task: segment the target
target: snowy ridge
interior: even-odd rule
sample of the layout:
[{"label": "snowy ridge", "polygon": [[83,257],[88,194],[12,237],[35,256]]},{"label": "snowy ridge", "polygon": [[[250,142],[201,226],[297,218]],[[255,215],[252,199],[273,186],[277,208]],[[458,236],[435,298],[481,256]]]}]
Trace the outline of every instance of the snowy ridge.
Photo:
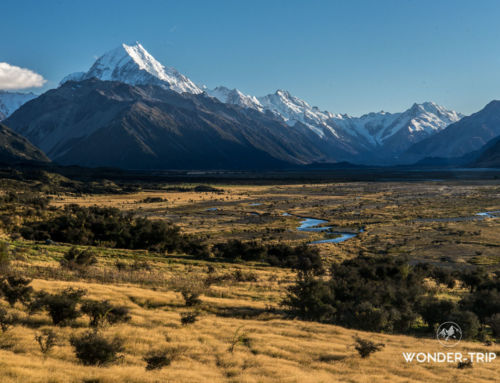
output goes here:
[{"label": "snowy ridge", "polygon": [[216,97],[222,102],[231,103],[264,111],[268,110],[285,121],[288,125],[293,126],[298,122],[305,125],[323,139],[328,131],[337,138],[346,140],[351,139],[361,139],[369,146],[381,146],[391,137],[397,134],[406,135],[409,143],[419,140],[435,133],[460,119],[462,115],[454,111],[449,110],[432,102],[425,102],[421,104],[415,104],[409,109],[404,112],[396,113],[379,112],[366,114],[360,117],[354,117],[344,114],[336,114],[326,111],[322,111],[315,107],[283,90],[279,90],[272,94],[256,98],[251,96],[245,95],[236,89],[232,90],[232,94],[236,93],[244,96],[246,100],[257,100],[258,104],[254,102],[242,102],[227,95],[228,88],[219,87],[207,93]]},{"label": "snowy ridge", "polygon": [[425,102],[421,104],[415,104],[409,109],[400,113],[388,113],[382,111],[378,113],[371,113],[358,117],[349,117],[340,119],[336,118],[335,123],[343,128],[365,138],[375,145],[383,145],[386,140],[397,134],[404,134],[410,139],[418,136],[420,139],[433,134],[445,128],[449,125],[461,119],[463,116],[457,112],[448,110],[432,102]]},{"label": "snowy ridge", "polygon": [[80,81],[92,78],[97,78],[104,81],[117,81],[127,83],[131,85],[156,85],[181,93],[185,92],[189,93],[198,94],[202,93],[201,89],[189,79],[173,68],[164,66],[160,63],[151,55],[144,48],[139,42],[134,45],[128,45],[124,44],[106,53],[95,62],[88,72],[84,73],[74,73],[64,78],[61,82],[61,84],[69,80]]},{"label": "snowy ridge", "polygon": [[321,111],[316,107],[312,107],[306,102],[298,98],[293,96],[288,91],[278,90],[273,94],[257,98],[265,109],[268,110],[279,116],[291,126],[295,125],[295,123],[300,122],[307,126],[322,138],[327,130],[338,137],[335,127],[328,123],[327,121],[337,116],[329,112],[325,111]]},{"label": "snowy ridge", "polygon": [[233,104],[247,108],[252,108],[260,111],[264,110],[261,104],[257,98],[253,96],[243,94],[242,92],[237,89],[230,89],[223,86],[219,86],[212,90],[206,90],[206,94],[210,96],[215,98],[224,103]]},{"label": "snowy ridge", "polygon": [[10,116],[14,112],[21,106],[25,103],[37,97],[34,93],[20,93],[8,92],[0,91],[0,121]]},{"label": "snowy ridge", "polygon": [[326,137],[328,132],[332,134],[337,138],[347,140],[360,139],[370,146],[381,146],[391,137],[397,134],[406,135],[410,143],[435,133],[460,119],[462,115],[454,111],[449,110],[432,102],[425,102],[421,104],[415,104],[409,109],[404,112],[396,113],[379,112],[366,114],[360,117],[354,117],[344,114],[336,114],[313,107],[303,100],[292,95],[288,91],[278,90],[273,94],[260,97],[255,97],[244,94],[237,89],[230,90],[224,87],[218,87],[212,90],[208,90],[207,94],[218,99],[222,102],[234,104],[244,107],[256,109],[262,111],[270,111],[289,125],[293,126],[298,122],[302,123],[322,138]]}]

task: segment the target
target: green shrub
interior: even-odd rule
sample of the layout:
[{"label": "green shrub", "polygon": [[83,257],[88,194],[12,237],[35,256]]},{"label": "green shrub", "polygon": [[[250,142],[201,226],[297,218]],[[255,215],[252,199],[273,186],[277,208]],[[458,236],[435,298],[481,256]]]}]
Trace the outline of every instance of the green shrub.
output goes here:
[{"label": "green shrub", "polygon": [[465,339],[474,339],[478,336],[481,326],[478,318],[473,312],[467,311],[463,311],[459,310],[461,311],[456,311],[450,314],[449,320],[458,324],[462,330],[462,337]]},{"label": "green shrub", "polygon": [[473,367],[473,365],[472,360],[468,360],[466,361],[462,361],[458,362],[457,367],[459,369],[468,369]]},{"label": "green shrub", "polygon": [[34,289],[30,286],[31,280],[26,278],[11,275],[7,277],[0,280],[0,292],[11,306],[15,306],[16,302],[20,302],[26,305],[30,302],[33,290]]},{"label": "green shrub", "polygon": [[232,353],[237,345],[242,345],[248,348],[250,348],[251,344],[251,340],[247,333],[243,331],[242,332],[242,327],[239,327],[235,332],[231,341],[230,346],[228,349],[229,352]]},{"label": "green shrub", "polygon": [[106,323],[113,324],[130,321],[129,310],[126,306],[115,306],[111,304],[106,300],[101,301],[87,300],[82,303],[80,310],[89,317],[91,327],[97,328],[102,326]]},{"label": "green shrub", "polygon": [[154,350],[148,353],[143,359],[147,363],[146,370],[153,370],[160,369],[164,367],[169,366],[173,361],[177,359],[181,356],[185,349],[185,348],[178,346],[176,347],[169,347],[158,350]]},{"label": "green shrub", "polygon": [[428,298],[422,302],[420,306],[419,311],[423,319],[427,324],[431,332],[433,330],[435,325],[445,322],[449,319],[451,313],[457,309],[457,305],[453,302],[448,300],[439,300],[435,298]]},{"label": "green shrub", "polygon": [[204,280],[200,279],[193,275],[186,275],[184,276],[175,278],[171,283],[173,287],[174,291],[181,293],[187,307],[191,307],[197,305],[201,303],[200,296],[207,288]]},{"label": "green shrub", "polygon": [[9,245],[5,242],[0,242],[0,275],[7,272],[8,268],[9,270],[10,262]]},{"label": "green shrub", "polygon": [[8,313],[8,312],[4,307],[0,306],[0,330],[4,333],[8,331],[10,327],[14,324],[17,318],[13,315]]},{"label": "green shrub", "polygon": [[333,322],[336,312],[334,296],[327,282],[316,278],[309,273],[299,272],[295,284],[288,288],[287,295],[282,304],[290,309],[292,314],[304,320],[314,320],[322,322]]},{"label": "green shrub", "polygon": [[119,338],[116,337],[110,340],[104,337],[97,332],[90,331],[78,336],[72,336],[70,339],[70,343],[74,348],[77,358],[85,365],[104,365],[113,362],[117,359],[117,353],[123,351],[123,341]]},{"label": "green shrub", "polygon": [[25,223],[20,232],[25,239],[38,240],[50,239],[54,241],[69,243],[77,245],[99,245],[104,243],[109,247],[131,249],[143,249],[160,252],[182,251],[195,256],[204,257],[209,255],[208,247],[198,239],[190,236],[181,235],[179,227],[162,220],[151,220],[144,218],[136,218],[129,214],[124,214],[118,208],[88,207],[82,207],[75,204],[66,206],[55,215],[48,220]]},{"label": "green shrub", "polygon": [[181,319],[181,324],[184,325],[192,324],[196,322],[198,317],[201,314],[197,311],[192,311],[190,312],[184,312],[180,313]]},{"label": "green shrub", "polygon": [[81,299],[85,294],[85,290],[79,289],[68,288],[56,294],[49,294],[43,291],[37,294],[37,296],[30,307],[30,312],[35,312],[41,309],[46,309],[54,324],[57,325],[66,325],[83,314],[77,309],[77,305],[80,303]]},{"label": "green shrub", "polygon": [[385,345],[382,343],[376,343],[372,341],[365,339],[360,338],[356,336],[357,337],[354,337],[355,342],[354,347],[362,358],[366,358],[370,356],[372,354],[381,350]]},{"label": "green shrub", "polygon": [[490,317],[487,322],[490,326],[495,336],[500,339],[500,313],[497,313]]},{"label": "green shrub", "polygon": [[426,292],[423,282],[424,275],[419,268],[409,268],[405,259],[390,257],[368,257],[361,256],[338,264],[332,264],[329,279],[316,277],[314,270],[299,271],[295,284],[288,287],[288,294],[282,303],[289,309],[290,313],[302,319],[331,323],[353,328],[371,331],[404,332],[408,330],[418,317],[417,308],[419,303]]},{"label": "green shrub", "polygon": [[316,274],[322,274],[324,271],[322,261],[318,249],[313,246],[302,245],[294,247],[284,244],[274,244],[266,246],[253,241],[249,242],[245,242],[234,239],[223,243],[216,244],[212,247],[212,251],[215,257],[218,257],[232,260],[255,261],[264,261],[273,266],[286,267],[302,271],[312,271]]},{"label": "green shrub", "polygon": [[236,270],[233,275],[235,281],[242,282],[257,282],[258,279],[256,274],[251,272],[245,272],[240,270]]},{"label": "green shrub", "polygon": [[63,258],[60,263],[63,267],[71,269],[86,267],[97,263],[97,259],[95,253],[91,249],[87,249],[81,250],[75,247],[71,247],[65,254]]},{"label": "green shrub", "polygon": [[35,340],[38,344],[43,355],[45,356],[52,350],[55,345],[57,345],[57,336],[55,332],[51,329],[43,329],[39,334],[35,335]]}]

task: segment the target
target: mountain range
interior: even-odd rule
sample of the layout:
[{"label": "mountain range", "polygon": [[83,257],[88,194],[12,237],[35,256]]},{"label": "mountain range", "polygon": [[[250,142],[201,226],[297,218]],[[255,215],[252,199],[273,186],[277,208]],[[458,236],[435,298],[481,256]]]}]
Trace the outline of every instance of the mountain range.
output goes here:
[{"label": "mountain range", "polygon": [[62,164],[93,166],[113,166],[138,169],[233,168],[251,168],[286,167],[292,165],[349,161],[354,163],[386,165],[417,162],[427,157],[458,157],[477,150],[499,134],[500,108],[493,102],[480,112],[467,117],[431,102],[416,103],[407,110],[399,113],[378,112],[356,117],[323,111],[284,90],[258,97],[245,94],[239,90],[221,86],[211,89],[198,85],[173,68],[162,65],[138,43],[130,45],[123,44],[98,58],[88,71],[70,74],[61,81],[60,85],[25,104],[3,122],[43,150],[53,160]]},{"label": "mountain range", "polygon": [[22,93],[12,92],[0,91],[0,121],[1,121],[8,117],[16,110],[22,105],[32,99],[38,97],[33,93]]}]

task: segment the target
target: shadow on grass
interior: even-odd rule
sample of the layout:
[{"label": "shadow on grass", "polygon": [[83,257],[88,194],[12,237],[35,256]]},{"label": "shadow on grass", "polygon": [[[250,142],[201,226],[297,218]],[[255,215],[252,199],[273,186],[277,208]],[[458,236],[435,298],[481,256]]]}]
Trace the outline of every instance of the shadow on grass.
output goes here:
[{"label": "shadow on grass", "polygon": [[202,308],[207,312],[213,314],[220,317],[243,319],[270,320],[277,319],[283,319],[285,316],[285,312],[281,310],[273,309],[264,309],[246,306],[232,307],[216,307],[211,306]]}]

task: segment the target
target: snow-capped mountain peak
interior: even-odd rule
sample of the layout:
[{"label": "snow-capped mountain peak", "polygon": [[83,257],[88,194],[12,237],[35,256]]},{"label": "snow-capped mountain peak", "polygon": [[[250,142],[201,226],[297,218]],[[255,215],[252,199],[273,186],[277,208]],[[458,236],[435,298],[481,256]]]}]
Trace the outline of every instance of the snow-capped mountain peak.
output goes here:
[{"label": "snow-capped mountain peak", "polygon": [[157,85],[181,93],[185,92],[196,94],[202,93],[201,89],[188,78],[180,73],[174,68],[170,67],[166,67],[154,58],[139,42],[129,45],[123,44],[101,56],[86,73],[75,73],[65,77],[61,82],[61,84],[69,80],[78,81],[89,79],[94,77],[106,81],[118,81],[134,85]]},{"label": "snow-capped mountain peak", "polygon": [[206,90],[206,93],[210,96],[215,98],[224,103],[233,104],[248,108],[258,109],[256,110],[262,111],[263,107],[259,101],[255,96],[246,95],[237,89],[230,89],[224,86],[220,86],[210,90]]}]

